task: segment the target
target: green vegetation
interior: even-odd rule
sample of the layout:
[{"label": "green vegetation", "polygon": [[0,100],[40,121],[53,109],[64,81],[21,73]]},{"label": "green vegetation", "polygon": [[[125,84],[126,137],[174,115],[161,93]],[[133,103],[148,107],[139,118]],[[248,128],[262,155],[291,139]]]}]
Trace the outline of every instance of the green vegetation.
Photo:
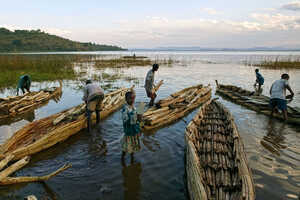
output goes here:
[{"label": "green vegetation", "polygon": [[134,66],[148,66],[152,64],[151,60],[147,59],[128,59],[120,58],[116,58],[114,59],[106,59],[96,60],[95,63],[95,67],[98,68],[109,68],[107,67],[114,68],[126,68]]},{"label": "green vegetation", "polygon": [[39,30],[33,30],[29,31],[25,30],[19,30],[11,31],[4,28],[0,28],[0,52],[28,52],[39,51],[37,52],[44,51],[107,51],[126,50],[116,46],[93,44],[94,43],[82,43],[73,41],[60,37],[43,32]]},{"label": "green vegetation", "polygon": [[256,66],[264,68],[277,69],[300,69],[300,57],[298,56],[290,56],[290,57],[285,59],[281,59],[278,57],[274,60],[265,60],[260,63],[245,63],[246,65],[251,66]]},{"label": "green vegetation", "polygon": [[175,61],[170,58],[168,59],[159,60],[153,61],[149,59],[141,59],[135,58],[137,59],[127,58],[126,58],[122,57],[124,58],[105,59],[101,59],[95,60],[95,67],[99,69],[102,68],[125,68],[139,66],[150,66],[154,64],[155,63],[162,65],[170,65],[175,62]]},{"label": "green vegetation", "polygon": [[24,55],[0,55],[0,71],[1,69],[0,78],[0,88],[14,86],[16,86],[21,75],[27,74],[31,75],[32,81],[46,81],[66,79],[70,80],[76,78],[77,76],[76,72],[74,71],[73,64],[76,61],[80,61],[81,56],[73,55],[64,56],[60,55]]}]

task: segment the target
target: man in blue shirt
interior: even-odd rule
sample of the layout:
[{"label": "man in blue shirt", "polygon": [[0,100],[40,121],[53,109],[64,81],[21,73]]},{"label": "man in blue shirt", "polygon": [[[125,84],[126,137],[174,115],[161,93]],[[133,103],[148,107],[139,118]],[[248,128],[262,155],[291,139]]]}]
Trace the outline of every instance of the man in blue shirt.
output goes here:
[{"label": "man in blue shirt", "polygon": [[17,96],[19,93],[19,89],[21,89],[24,95],[25,92],[25,88],[27,91],[28,92],[30,92],[31,80],[29,75],[24,75],[20,77],[17,88]]},{"label": "man in blue shirt", "polygon": [[261,90],[261,87],[264,83],[264,79],[262,75],[259,73],[259,69],[255,69],[256,77],[256,81],[254,85],[255,88],[258,83],[258,91],[260,94]]}]

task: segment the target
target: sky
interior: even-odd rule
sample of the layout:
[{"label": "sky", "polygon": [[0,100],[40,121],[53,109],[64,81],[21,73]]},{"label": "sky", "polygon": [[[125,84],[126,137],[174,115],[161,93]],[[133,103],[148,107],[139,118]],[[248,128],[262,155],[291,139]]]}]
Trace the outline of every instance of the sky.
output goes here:
[{"label": "sky", "polygon": [[300,0],[293,1],[287,0],[194,0],[111,0],[28,0],[1,0],[0,15],[0,26],[11,30],[20,29],[38,29],[73,40],[83,42],[91,42],[102,44],[116,45],[126,48],[184,47],[233,48],[272,47],[300,48]]}]

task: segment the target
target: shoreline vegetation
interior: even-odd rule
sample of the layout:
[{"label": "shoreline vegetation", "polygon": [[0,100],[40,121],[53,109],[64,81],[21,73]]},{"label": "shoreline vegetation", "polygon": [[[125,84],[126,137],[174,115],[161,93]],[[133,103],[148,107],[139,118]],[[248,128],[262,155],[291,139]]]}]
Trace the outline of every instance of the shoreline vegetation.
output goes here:
[{"label": "shoreline vegetation", "polygon": [[176,62],[176,61],[170,58],[168,59],[153,60],[149,59],[144,59],[147,57],[137,58],[133,58],[129,57],[125,58],[126,57],[120,57],[122,58],[103,59],[101,59],[95,60],[95,68],[99,68],[97,69],[104,68],[125,68],[141,66],[150,66],[154,64],[155,63],[162,65],[170,65]]},{"label": "shoreline vegetation", "polygon": [[272,60],[266,59],[263,61],[259,63],[252,63],[251,61],[247,61],[246,60],[245,65],[249,66],[253,66],[257,67],[273,69],[300,69],[300,57],[298,56],[292,57],[292,56],[286,59],[280,59],[278,55],[275,60]]},{"label": "shoreline vegetation", "polygon": [[[158,60],[144,59],[134,58],[136,59],[119,57],[119,58],[106,58],[102,56],[92,55],[70,55],[64,54],[66,55],[0,55],[0,89],[16,87],[20,76],[26,74],[30,75],[33,82],[53,81],[60,80],[74,80],[79,79],[85,76],[84,65],[89,64],[97,70],[102,70],[108,68],[125,68],[143,66],[150,66],[155,63],[168,66],[177,61],[170,59],[172,58]],[[113,79],[123,78],[127,80],[135,80],[135,77],[127,77],[114,74],[104,74],[103,79],[115,80]],[[74,68],[79,67],[79,71]]]},{"label": "shoreline vegetation", "polygon": [[23,52],[51,52],[74,51],[124,51],[128,50],[117,46],[109,45],[99,44],[88,42],[82,43],[84,42],[78,42],[67,39],[54,35],[49,34],[44,32],[40,30],[19,30],[11,31],[7,29],[0,27],[0,53]]}]

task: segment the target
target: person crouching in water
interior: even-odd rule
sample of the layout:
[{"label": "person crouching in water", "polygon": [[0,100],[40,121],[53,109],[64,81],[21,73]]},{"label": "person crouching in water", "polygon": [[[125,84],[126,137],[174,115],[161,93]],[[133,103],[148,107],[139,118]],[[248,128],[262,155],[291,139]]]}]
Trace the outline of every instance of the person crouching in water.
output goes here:
[{"label": "person crouching in water", "polygon": [[291,94],[290,97],[290,99],[292,99],[294,95],[294,93],[291,88],[288,82],[289,78],[289,75],[287,74],[282,74],[281,79],[274,82],[271,87],[270,90],[271,99],[270,100],[270,105],[272,109],[271,116],[273,116],[274,112],[278,109],[282,110],[283,118],[285,120],[287,120],[288,116],[287,115],[287,106],[286,93],[286,89],[288,89]]},{"label": "person crouching in water", "polygon": [[100,117],[101,105],[104,98],[104,92],[102,88],[96,84],[92,83],[92,81],[91,80],[87,80],[86,83],[86,85],[84,89],[83,101],[85,101],[86,105],[86,109],[87,123],[88,131],[91,132],[92,119],[92,114],[95,110],[96,114],[96,123],[99,123],[100,121]]},{"label": "person crouching in water", "polygon": [[25,93],[25,88],[27,92],[30,92],[31,80],[29,75],[24,75],[20,77],[17,88],[17,95],[19,95],[19,89],[21,89],[24,95]]},{"label": "person crouching in water", "polygon": [[257,89],[259,95],[262,91],[261,90],[262,85],[264,84],[264,80],[263,76],[259,73],[259,69],[255,69],[256,77],[256,81],[254,85],[255,88],[258,83],[258,91]]},{"label": "person crouching in water", "polygon": [[125,157],[126,153],[132,154],[131,155],[131,162],[133,162],[134,157],[134,153],[140,151],[141,148],[140,141],[141,130],[139,122],[140,122],[142,116],[137,114],[136,108],[134,106],[135,99],[135,95],[134,91],[130,91],[125,94],[126,103],[122,109],[122,115],[123,125],[124,135],[121,142],[122,150],[122,162],[124,162]]},{"label": "person crouching in water", "polygon": [[152,69],[148,71],[147,75],[146,76],[145,82],[145,86],[144,86],[148,97],[152,99],[151,100],[149,104],[149,106],[153,106],[154,105],[154,101],[157,96],[155,92],[153,90],[154,86],[155,88],[154,82],[154,78],[155,72],[159,69],[159,65],[157,64],[153,64]]}]

